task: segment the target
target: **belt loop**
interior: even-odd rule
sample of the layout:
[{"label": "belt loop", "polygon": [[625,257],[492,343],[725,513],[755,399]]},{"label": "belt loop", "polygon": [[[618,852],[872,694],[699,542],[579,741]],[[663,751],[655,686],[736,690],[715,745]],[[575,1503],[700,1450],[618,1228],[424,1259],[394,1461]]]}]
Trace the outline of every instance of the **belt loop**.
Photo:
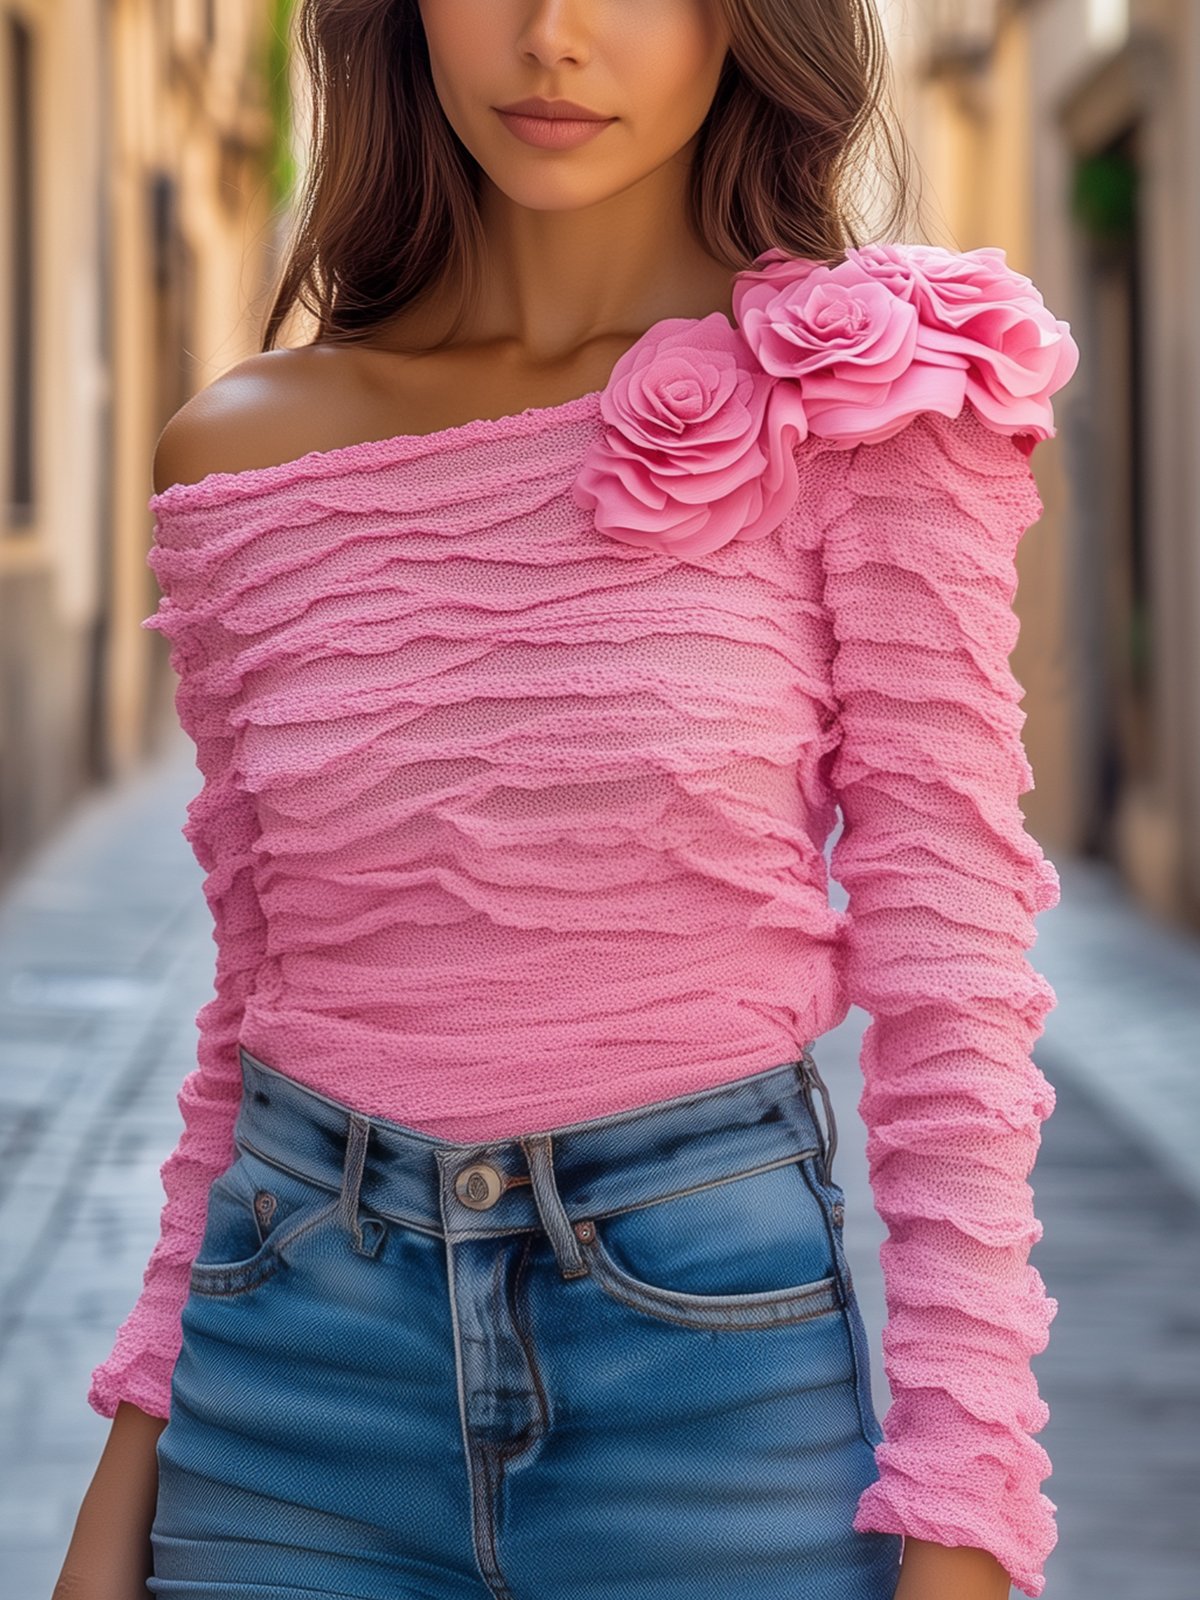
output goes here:
[{"label": "belt loop", "polygon": [[837,1132],[836,1119],[828,1090],[814,1059],[809,1044],[803,1046],[800,1060],[797,1064],[805,1101],[819,1133],[822,1133],[816,1114],[811,1090],[814,1083],[820,1091],[825,1111],[826,1131],[822,1134],[824,1181],[827,1186],[832,1183],[833,1161],[837,1146]]},{"label": "belt loop", "polygon": [[371,1123],[368,1117],[353,1111],[350,1115],[344,1156],[338,1213],[341,1220],[353,1236],[355,1249],[361,1251],[363,1247],[363,1236],[358,1214],[359,1196]]},{"label": "belt loop", "polygon": [[552,1138],[549,1133],[521,1136],[520,1141],[528,1163],[533,1193],[542,1223],[553,1247],[563,1278],[574,1278],[589,1274],[589,1268],[559,1196],[553,1170]]}]

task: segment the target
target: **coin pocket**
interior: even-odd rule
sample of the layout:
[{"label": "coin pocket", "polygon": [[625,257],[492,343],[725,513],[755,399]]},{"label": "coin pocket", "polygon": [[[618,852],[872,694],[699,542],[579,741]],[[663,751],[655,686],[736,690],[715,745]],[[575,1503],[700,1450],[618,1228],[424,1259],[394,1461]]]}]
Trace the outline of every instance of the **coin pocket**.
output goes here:
[{"label": "coin pocket", "polygon": [[283,1248],[298,1237],[335,1220],[339,1195],[309,1180],[276,1167],[246,1149],[240,1149],[232,1162],[214,1181],[209,1190],[204,1233],[190,1269],[190,1285],[197,1293],[218,1294],[241,1292],[268,1277],[281,1261]]}]

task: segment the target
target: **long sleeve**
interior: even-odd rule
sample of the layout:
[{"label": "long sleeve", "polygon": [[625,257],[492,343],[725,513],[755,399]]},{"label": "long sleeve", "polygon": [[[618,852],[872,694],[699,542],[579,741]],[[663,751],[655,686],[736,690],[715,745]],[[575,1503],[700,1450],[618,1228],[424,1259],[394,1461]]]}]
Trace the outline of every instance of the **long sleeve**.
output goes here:
[{"label": "long sleeve", "polygon": [[833,633],[832,678],[841,734],[830,768],[844,822],[830,864],[849,899],[843,962],[849,1000],[871,1014],[860,1054],[870,1182],[887,1237],[881,1249],[888,1317],[882,1341],[892,1398],[876,1453],[879,1475],[860,1498],[854,1526],[990,1550],[1026,1595],[1043,1593],[1043,1562],[1055,1543],[1054,1504],[1039,1488],[1051,1465],[1034,1435],[1048,1419],[1028,1358],[1045,1348],[1057,1306],[1027,1256],[1040,1234],[1029,1177],[1055,1093],[1029,1054],[1057,997],[1027,958],[1037,913],[1058,903],[1058,875],[1025,828],[1017,797],[1034,785],[1021,737],[1023,691],[1008,662],[1017,637],[1015,552],[1021,536],[1043,511],[1023,441],[985,427],[968,403],[956,419],[923,412],[891,438],[820,456],[824,600]]},{"label": "long sleeve", "polygon": [[242,1089],[237,1041],[245,1003],[264,952],[265,928],[253,880],[253,847],[258,834],[253,798],[238,787],[233,762],[234,740],[227,720],[226,666],[231,639],[204,611],[202,569],[188,579],[188,555],[169,547],[165,519],[156,530],[162,541],[148,557],[165,592],[157,611],[141,625],[163,631],[172,639],[171,664],[179,678],[174,699],[181,723],[194,742],[202,787],[189,805],[183,832],[204,872],[203,891],[212,916],[216,947],[215,994],[197,1013],[197,1065],[183,1081],[176,1099],[185,1125],[180,1139],[159,1170],[166,1198],[160,1214],[160,1233],[144,1270],[141,1294],[117,1332],[112,1352],[92,1373],[87,1402],[102,1415],[111,1417],[124,1399],[152,1415],[168,1418],[171,1377],[181,1344],[180,1313],[189,1288],[189,1271],[203,1235],[209,1187],[233,1156],[232,1132]]}]

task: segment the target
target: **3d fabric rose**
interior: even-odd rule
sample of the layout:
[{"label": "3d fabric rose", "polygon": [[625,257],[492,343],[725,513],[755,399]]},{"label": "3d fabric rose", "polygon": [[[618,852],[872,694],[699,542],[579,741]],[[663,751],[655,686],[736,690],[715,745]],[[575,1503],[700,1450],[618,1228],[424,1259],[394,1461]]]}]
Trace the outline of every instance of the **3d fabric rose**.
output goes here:
[{"label": "3d fabric rose", "polygon": [[768,250],[733,283],[734,314],[745,339],[764,370],[799,385],[810,433],[847,446],[889,438],[923,410],[955,417],[969,400],[988,427],[1021,437],[1025,452],[1055,432],[1050,396],[1068,381],[1079,360],[1067,323],[1053,317],[1032,281],[1007,265],[1004,250],[993,247],[958,253],[936,246],[880,243],[849,249],[833,268]]},{"label": "3d fabric rose", "polygon": [[572,489],[577,505],[594,513],[595,527],[619,540],[685,557],[706,555],[734,539],[757,539],[775,530],[796,499],[797,483],[791,456],[779,447],[789,427],[793,437],[804,438],[803,412],[752,358],[741,335],[720,312],[701,319],[671,318],[657,323],[617,362],[601,398],[602,435],[587,454]]},{"label": "3d fabric rose", "polygon": [[987,427],[1013,436],[1024,453],[1055,433],[1051,396],[1071,378],[1080,356],[1067,323],[1053,317],[1031,280],[1009,267],[999,247],[957,252],[934,246],[878,243],[850,249],[832,266],[769,249],[733,281],[734,328],[720,312],[701,319],[673,318],[657,323],[619,360],[601,397],[602,435],[588,452],[573,488],[576,504],[593,512],[597,529],[621,541],[686,558],[703,558],[732,541],[761,539],[779,526],[798,496],[793,447],[810,436],[841,449],[888,439],[925,411],[955,418],[969,402]]}]

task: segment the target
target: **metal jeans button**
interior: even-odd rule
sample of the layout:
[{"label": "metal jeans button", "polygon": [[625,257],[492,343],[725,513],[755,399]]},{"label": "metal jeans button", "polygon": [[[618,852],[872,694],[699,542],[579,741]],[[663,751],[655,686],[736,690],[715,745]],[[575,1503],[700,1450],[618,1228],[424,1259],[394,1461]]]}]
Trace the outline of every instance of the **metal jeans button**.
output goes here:
[{"label": "metal jeans button", "polygon": [[504,1184],[501,1173],[493,1166],[487,1163],[476,1163],[465,1168],[456,1176],[455,1191],[459,1199],[471,1209],[484,1210],[494,1205],[503,1191]]}]

